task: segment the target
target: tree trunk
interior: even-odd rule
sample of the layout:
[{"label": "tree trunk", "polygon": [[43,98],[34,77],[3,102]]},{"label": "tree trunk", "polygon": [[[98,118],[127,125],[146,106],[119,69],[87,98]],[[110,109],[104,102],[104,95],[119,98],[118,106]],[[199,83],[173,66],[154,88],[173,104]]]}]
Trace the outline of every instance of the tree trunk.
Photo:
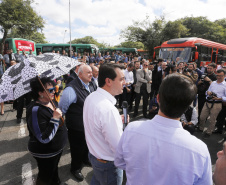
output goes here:
[{"label": "tree trunk", "polygon": [[0,54],[2,54],[3,56],[4,52],[3,54],[5,40],[6,40],[8,32],[9,31],[4,29],[4,32],[2,40],[0,42]]}]

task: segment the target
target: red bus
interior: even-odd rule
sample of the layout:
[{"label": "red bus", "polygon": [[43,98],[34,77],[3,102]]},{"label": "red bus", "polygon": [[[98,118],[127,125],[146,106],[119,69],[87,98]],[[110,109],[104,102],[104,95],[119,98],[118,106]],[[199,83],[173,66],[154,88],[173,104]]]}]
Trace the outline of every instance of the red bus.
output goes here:
[{"label": "red bus", "polygon": [[178,57],[181,59],[178,61],[188,62],[192,62],[190,61],[197,62],[199,66],[199,64],[205,61],[207,65],[210,62],[214,62],[218,65],[221,61],[225,61],[226,57],[226,45],[215,42],[200,38],[192,37],[188,38],[180,38],[172,39],[168,41],[166,41],[160,46],[154,48],[154,53],[153,58],[156,59],[157,52],[159,52],[159,58],[161,58],[172,61],[176,61],[176,58]]}]

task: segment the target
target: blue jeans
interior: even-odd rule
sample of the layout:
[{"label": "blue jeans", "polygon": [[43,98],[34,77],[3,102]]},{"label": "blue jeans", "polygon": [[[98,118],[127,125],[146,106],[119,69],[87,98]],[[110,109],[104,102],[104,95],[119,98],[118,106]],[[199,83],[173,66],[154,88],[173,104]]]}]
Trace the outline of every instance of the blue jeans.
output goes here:
[{"label": "blue jeans", "polygon": [[89,153],[88,156],[93,168],[93,172],[94,172],[90,185],[121,185],[123,180],[123,170],[116,168],[114,164],[114,161],[109,161],[106,163],[99,162],[96,158],[96,157]]}]

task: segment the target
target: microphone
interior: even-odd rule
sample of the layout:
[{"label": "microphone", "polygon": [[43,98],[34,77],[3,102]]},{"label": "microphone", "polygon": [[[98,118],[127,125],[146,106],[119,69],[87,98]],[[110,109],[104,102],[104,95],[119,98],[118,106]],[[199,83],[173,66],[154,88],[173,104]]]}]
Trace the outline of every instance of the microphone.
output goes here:
[{"label": "microphone", "polygon": [[127,112],[128,105],[127,101],[123,101],[122,103],[122,107],[124,116],[124,121],[123,130],[124,130],[128,123],[127,116],[128,110]]}]

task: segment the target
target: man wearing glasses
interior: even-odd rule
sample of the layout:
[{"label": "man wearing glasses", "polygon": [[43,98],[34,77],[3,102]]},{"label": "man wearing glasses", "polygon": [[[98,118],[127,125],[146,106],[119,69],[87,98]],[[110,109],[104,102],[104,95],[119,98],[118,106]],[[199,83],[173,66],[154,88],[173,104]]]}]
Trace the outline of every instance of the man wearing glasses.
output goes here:
[{"label": "man wearing glasses", "polygon": [[217,80],[211,83],[210,87],[209,88],[206,93],[207,95],[206,100],[207,98],[206,102],[203,107],[200,117],[200,125],[199,127],[200,131],[203,131],[205,124],[207,118],[210,117],[209,120],[209,124],[205,133],[204,134],[204,139],[206,139],[210,137],[215,128],[216,119],[218,115],[222,108],[222,102],[226,102],[226,82],[224,81],[225,75],[225,71],[221,69],[219,70],[217,70]]},{"label": "man wearing glasses", "polygon": [[136,117],[138,114],[138,109],[141,97],[142,95],[143,97],[143,115],[146,119],[147,117],[147,109],[149,93],[151,92],[152,74],[152,73],[149,69],[148,71],[148,66],[149,62],[145,60],[143,64],[143,69],[141,69],[137,70],[136,74],[137,78],[137,82],[134,90],[136,93],[135,106],[134,113],[133,117]]}]

